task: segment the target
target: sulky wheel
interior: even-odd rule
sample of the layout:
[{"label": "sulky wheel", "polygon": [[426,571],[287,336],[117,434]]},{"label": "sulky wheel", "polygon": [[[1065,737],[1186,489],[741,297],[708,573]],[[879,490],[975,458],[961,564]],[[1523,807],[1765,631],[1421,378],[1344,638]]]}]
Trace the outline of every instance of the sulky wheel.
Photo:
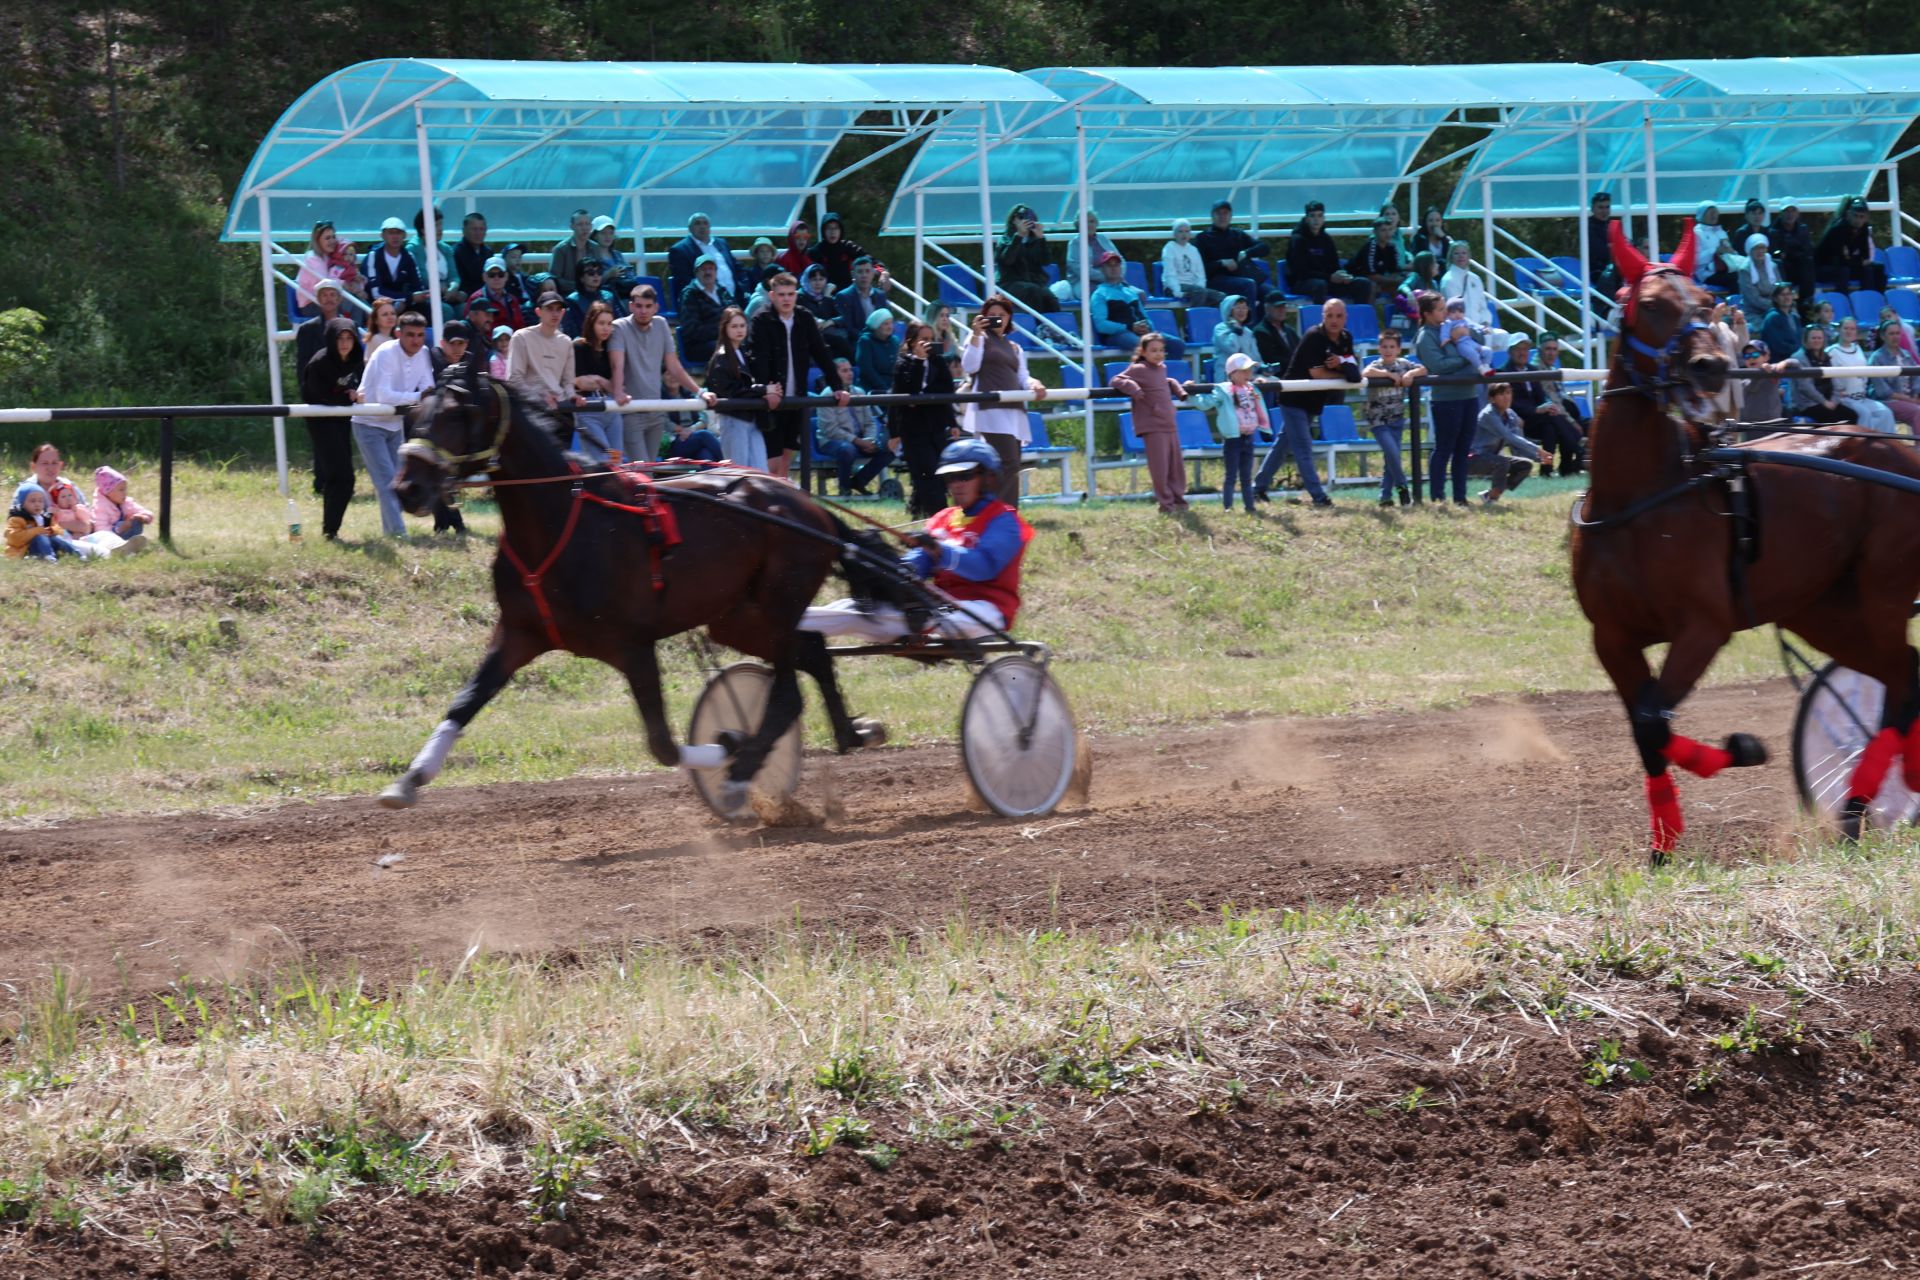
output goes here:
[{"label": "sulky wheel", "polygon": [[[1841,818],[1854,768],[1864,749],[1879,728],[1885,693],[1882,683],[1849,668],[1830,662],[1816,674],[1801,696],[1793,730],[1792,765],[1802,804],[1821,817],[1836,822]],[[1883,829],[1912,818],[1916,798],[1905,785],[1898,767],[1891,770],[1870,812],[1867,825]]]},{"label": "sulky wheel", "polygon": [[1076,761],[1077,733],[1066,699],[1043,665],[1018,655],[989,662],[977,674],[966,695],[961,714],[960,737],[963,761],[970,780],[985,803],[1003,817],[1022,817],[1047,815],[1059,804],[1072,779]]},{"label": "sulky wheel", "polygon": [[[694,705],[686,741],[690,744],[710,744],[728,741],[722,734],[744,739],[756,730],[764,713],[774,676],[770,668],[756,661],[738,661],[712,674]],[[723,798],[727,766],[688,769],[695,790],[712,811],[724,819],[735,820],[751,816],[753,795],[782,801],[798,788],[802,767],[801,726],[798,720],[774,745],[746,796],[730,809]]]}]

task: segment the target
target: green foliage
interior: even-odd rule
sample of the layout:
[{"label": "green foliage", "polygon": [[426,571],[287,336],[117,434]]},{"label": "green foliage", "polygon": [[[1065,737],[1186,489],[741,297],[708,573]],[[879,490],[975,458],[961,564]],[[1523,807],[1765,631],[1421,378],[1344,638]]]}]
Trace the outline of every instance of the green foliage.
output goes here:
[{"label": "green foliage", "polygon": [[311,1174],[324,1178],[329,1187],[335,1182],[383,1184],[396,1187],[416,1196],[432,1189],[445,1167],[445,1159],[425,1156],[421,1151],[432,1134],[426,1132],[412,1138],[390,1132],[364,1131],[356,1120],[349,1120],[340,1130],[326,1129],[294,1141],[292,1153],[297,1162],[308,1166]]},{"label": "green foliage", "polygon": [[1043,1083],[1082,1090],[1097,1096],[1124,1088],[1130,1081],[1147,1070],[1147,1063],[1124,1061],[1142,1041],[1139,1035],[1121,1037],[1115,1030],[1106,1009],[1097,1000],[1089,999],[1068,1022],[1061,1046],[1040,1066],[1039,1077]]},{"label": "green foliage", "polygon": [[598,1124],[588,1120],[576,1120],[562,1128],[551,1141],[537,1144],[528,1151],[527,1159],[530,1181],[529,1209],[534,1221],[564,1221],[575,1211],[580,1194],[579,1185],[589,1174],[594,1153],[606,1140],[605,1132]]},{"label": "green foliage", "polygon": [[1597,1045],[1592,1056],[1584,1064],[1581,1077],[1584,1083],[1597,1088],[1623,1082],[1641,1083],[1649,1079],[1651,1072],[1639,1059],[1623,1057],[1620,1042],[1612,1040],[1602,1040]]},{"label": "green foliage", "polygon": [[856,1117],[836,1115],[811,1128],[800,1146],[801,1155],[808,1157],[818,1157],[839,1144],[857,1150],[875,1170],[884,1172],[897,1161],[901,1151],[885,1143],[873,1141],[871,1123]]},{"label": "green foliage", "polygon": [[862,1047],[848,1053],[836,1055],[814,1071],[815,1085],[851,1100],[866,1098],[887,1089],[897,1082],[897,1078],[872,1061],[870,1049]]}]

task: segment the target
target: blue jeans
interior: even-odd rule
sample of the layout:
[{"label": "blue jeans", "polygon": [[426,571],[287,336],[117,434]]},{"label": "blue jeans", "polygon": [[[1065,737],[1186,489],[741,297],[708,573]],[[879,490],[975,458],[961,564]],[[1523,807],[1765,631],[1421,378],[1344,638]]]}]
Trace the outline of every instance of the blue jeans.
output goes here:
[{"label": "blue jeans", "polygon": [[1255,508],[1255,500],[1253,478],[1253,462],[1255,443],[1251,435],[1227,437],[1222,444],[1225,473],[1222,485],[1223,509],[1231,510],[1236,482],[1240,488],[1246,510],[1252,512]]},{"label": "blue jeans", "polygon": [[1276,408],[1280,418],[1280,433],[1263,463],[1256,481],[1256,493],[1268,493],[1285,458],[1291,456],[1300,475],[1302,485],[1316,504],[1331,502],[1318,475],[1310,426],[1311,418],[1308,410],[1282,404]]},{"label": "blue jeans", "polygon": [[393,491],[393,483],[399,471],[399,454],[403,433],[399,428],[389,429],[355,423],[352,430],[377,499],[383,532],[392,536],[403,536],[405,531],[404,513],[397,495]]},{"label": "blue jeans", "polygon": [[[145,522],[138,519],[129,518],[124,520],[113,531],[116,535],[128,540],[141,535],[145,527]],[[59,542],[67,542],[70,549],[72,544],[67,540],[60,537]],[[79,553],[69,551],[74,554]]]},{"label": "blue jeans", "polygon": [[61,535],[49,534],[39,534],[30,539],[26,547],[26,557],[47,560],[54,560],[61,555],[83,557],[85,553],[69,539]]},{"label": "blue jeans", "polygon": [[1407,479],[1402,464],[1401,445],[1404,422],[1393,422],[1374,427],[1371,434],[1382,450],[1382,468],[1381,499],[1385,501],[1394,497],[1394,490],[1406,487]]},{"label": "blue jeans", "polygon": [[872,454],[862,452],[852,440],[820,440],[819,452],[836,463],[840,493],[843,497],[849,490],[863,487],[895,459],[892,451],[884,446],[878,446]]},{"label": "blue jeans", "polygon": [[1479,408],[1477,397],[1459,400],[1432,400],[1430,406],[1435,441],[1430,470],[1430,497],[1434,503],[1446,501],[1446,482],[1451,469],[1453,501],[1466,503],[1467,466],[1475,431],[1475,421]]},{"label": "blue jeans", "polygon": [[756,422],[723,415],[715,415],[725,459],[742,467],[763,471],[768,469],[768,457],[764,434]]},{"label": "blue jeans", "polygon": [[623,440],[623,425],[618,414],[576,411],[574,415],[576,442],[579,451],[598,463],[608,463],[610,450],[620,445]]},{"label": "blue jeans", "polygon": [[720,438],[712,432],[703,428],[695,428],[682,437],[671,438],[664,443],[662,449],[662,460],[675,459],[719,463],[725,456]]}]

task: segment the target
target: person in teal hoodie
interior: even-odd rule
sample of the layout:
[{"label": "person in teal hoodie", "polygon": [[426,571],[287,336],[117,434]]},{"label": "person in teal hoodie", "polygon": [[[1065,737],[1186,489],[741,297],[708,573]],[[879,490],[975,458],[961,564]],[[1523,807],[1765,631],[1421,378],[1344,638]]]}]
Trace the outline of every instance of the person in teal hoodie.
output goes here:
[{"label": "person in teal hoodie", "polygon": [[[1101,345],[1130,351],[1134,349],[1140,337],[1155,330],[1145,315],[1143,292],[1127,283],[1124,277],[1125,262],[1118,254],[1109,253],[1099,263],[1102,278],[1092,291],[1091,305],[1094,329]],[[1185,352],[1184,343],[1176,336],[1166,335],[1166,358],[1180,358]]]},{"label": "person in teal hoodie", "polygon": [[860,335],[856,349],[855,367],[860,384],[865,387],[891,390],[901,345],[893,313],[883,306],[874,310],[868,317],[864,332]]}]

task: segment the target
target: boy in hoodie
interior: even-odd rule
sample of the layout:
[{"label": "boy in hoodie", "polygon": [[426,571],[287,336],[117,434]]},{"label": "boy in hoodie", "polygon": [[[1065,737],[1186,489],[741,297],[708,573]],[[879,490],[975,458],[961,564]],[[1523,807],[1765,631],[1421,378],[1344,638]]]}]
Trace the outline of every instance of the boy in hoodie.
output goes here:
[{"label": "boy in hoodie", "polygon": [[1190,220],[1180,219],[1171,224],[1172,238],[1163,245],[1161,257],[1162,267],[1162,286],[1168,295],[1179,299],[1187,306],[1211,306],[1219,304],[1224,295],[1208,286],[1205,264],[1193,239]]},{"label": "boy in hoodie", "polygon": [[[1102,345],[1127,350],[1133,349],[1141,335],[1153,332],[1154,328],[1144,314],[1145,294],[1124,280],[1124,260],[1117,254],[1109,253],[1099,262],[1101,281],[1094,287],[1091,303],[1095,333]],[[1184,355],[1184,342],[1170,334],[1166,339],[1166,358],[1173,359]]]},{"label": "boy in hoodie", "polygon": [[853,284],[853,266],[856,260],[867,255],[861,247],[845,238],[842,220],[838,213],[828,212],[822,220],[820,231],[821,239],[809,248],[809,257],[826,269],[830,286],[836,291],[844,289]]},{"label": "boy in hoodie", "polygon": [[803,220],[796,220],[791,224],[787,238],[787,248],[774,259],[780,268],[795,277],[804,279],[805,272],[812,263],[809,249],[813,241],[812,229],[809,223]]}]

